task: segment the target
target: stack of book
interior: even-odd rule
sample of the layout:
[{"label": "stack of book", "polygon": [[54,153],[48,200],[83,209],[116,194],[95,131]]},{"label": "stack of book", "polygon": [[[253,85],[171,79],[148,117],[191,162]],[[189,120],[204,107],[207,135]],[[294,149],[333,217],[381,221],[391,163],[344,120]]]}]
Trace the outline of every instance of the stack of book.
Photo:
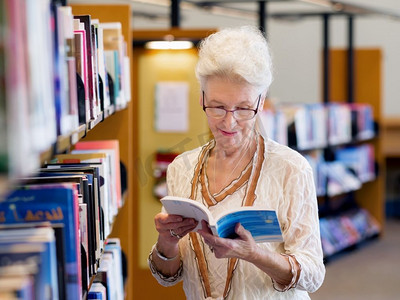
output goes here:
[{"label": "stack of book", "polygon": [[[35,254],[40,265],[35,268],[40,270],[38,275],[31,276],[39,278],[33,281],[35,294],[44,289],[43,294],[36,294],[36,299],[79,299],[87,294],[92,279],[102,269],[102,261],[109,254],[119,262],[121,257],[119,241],[107,240],[112,228],[114,218],[123,204],[121,192],[121,178],[118,140],[105,140],[103,141],[78,142],[71,154],[56,156],[52,162],[39,169],[33,176],[21,178],[18,186],[5,197],[0,203],[0,244],[2,235],[10,250],[26,248],[31,244],[36,247],[37,241],[44,241],[43,251]],[[114,292],[110,299],[122,299],[121,292],[121,266],[117,271],[113,269],[113,282],[106,286]],[[46,232],[46,238],[33,238],[36,233]],[[43,263],[48,269],[45,274],[40,274],[43,270]],[[44,258],[54,258],[54,261],[43,261]],[[13,239],[20,235],[22,240]],[[32,236],[32,242],[25,237]],[[48,222],[45,227],[41,222]],[[5,248],[1,246],[1,254]],[[27,246],[21,248],[21,243]],[[51,295],[47,298],[41,295]],[[115,296],[117,290],[119,297]]]},{"label": "stack of book", "polygon": [[56,245],[56,235],[60,232],[52,229],[51,224],[45,223],[33,223],[29,227],[24,224],[10,224],[7,226],[2,225],[0,232],[0,299],[65,299],[65,295],[64,284],[65,276],[58,276],[65,271],[63,252],[57,252]]},{"label": "stack of book", "polygon": [[104,252],[101,257],[100,266],[88,293],[88,299],[109,299],[124,300],[124,283],[122,275],[123,273],[123,260],[120,243],[119,239],[111,238],[106,241]]}]

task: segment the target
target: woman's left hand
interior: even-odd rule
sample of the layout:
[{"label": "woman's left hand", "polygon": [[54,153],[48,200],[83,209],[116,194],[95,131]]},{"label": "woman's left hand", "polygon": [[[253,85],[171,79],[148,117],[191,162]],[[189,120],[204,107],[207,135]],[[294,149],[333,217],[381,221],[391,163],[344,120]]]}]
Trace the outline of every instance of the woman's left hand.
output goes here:
[{"label": "woman's left hand", "polygon": [[225,238],[221,238],[213,235],[207,223],[203,219],[202,224],[202,229],[197,232],[203,237],[205,242],[212,250],[217,258],[237,258],[249,261],[253,259],[252,258],[257,252],[258,247],[252,236],[250,232],[245,229],[240,223],[236,224],[235,229],[235,233],[239,236],[234,239]]}]

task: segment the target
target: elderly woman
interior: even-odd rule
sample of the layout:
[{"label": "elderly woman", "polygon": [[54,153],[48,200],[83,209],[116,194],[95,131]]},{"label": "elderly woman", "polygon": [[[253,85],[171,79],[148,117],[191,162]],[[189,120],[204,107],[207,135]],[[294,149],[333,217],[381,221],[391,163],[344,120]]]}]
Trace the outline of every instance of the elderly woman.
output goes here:
[{"label": "elderly woman", "polygon": [[325,271],[321,246],[317,203],[312,170],[303,156],[291,149],[261,136],[257,130],[256,117],[263,106],[272,78],[272,68],[268,45],[264,36],[255,27],[244,27],[224,29],[208,37],[201,42],[196,72],[201,88],[200,104],[207,117],[209,126],[214,138],[202,147],[181,154],[168,166],[167,181],[169,195],[184,197],[201,202],[207,206],[214,216],[233,207],[250,206],[277,211],[284,242],[256,243],[249,232],[238,223],[235,228],[238,238],[226,239],[214,236],[204,221],[201,230],[193,231],[197,224],[196,220],[161,212],[155,216],[155,225],[159,234],[157,243],[153,247],[148,260],[151,271],[159,283],[165,286],[171,286],[182,280],[187,299],[310,299],[308,293],[316,291],[323,282]]}]

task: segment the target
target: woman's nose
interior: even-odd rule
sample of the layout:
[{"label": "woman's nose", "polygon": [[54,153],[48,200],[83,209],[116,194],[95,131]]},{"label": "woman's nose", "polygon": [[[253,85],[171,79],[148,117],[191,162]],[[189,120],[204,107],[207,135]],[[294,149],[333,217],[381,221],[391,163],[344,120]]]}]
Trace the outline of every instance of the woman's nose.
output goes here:
[{"label": "woman's nose", "polygon": [[229,126],[226,127],[230,128],[234,128],[232,127],[236,124],[236,120],[234,116],[234,112],[230,111],[227,111],[225,116],[224,119],[224,123]]}]

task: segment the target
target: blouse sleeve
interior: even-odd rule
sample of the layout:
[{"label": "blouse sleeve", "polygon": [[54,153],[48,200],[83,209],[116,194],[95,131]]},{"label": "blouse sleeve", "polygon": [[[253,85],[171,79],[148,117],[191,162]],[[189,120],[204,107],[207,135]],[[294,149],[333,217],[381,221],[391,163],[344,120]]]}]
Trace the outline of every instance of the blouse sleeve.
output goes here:
[{"label": "blouse sleeve", "polygon": [[299,280],[298,279],[297,288],[313,293],[321,286],[325,276],[325,267],[323,263],[323,257],[320,234],[318,211],[318,207],[312,170],[307,161],[302,156],[300,164],[291,164],[287,173],[284,186],[284,207],[281,207],[286,216],[282,229],[284,238],[284,246],[286,254],[293,254],[302,268]]}]

